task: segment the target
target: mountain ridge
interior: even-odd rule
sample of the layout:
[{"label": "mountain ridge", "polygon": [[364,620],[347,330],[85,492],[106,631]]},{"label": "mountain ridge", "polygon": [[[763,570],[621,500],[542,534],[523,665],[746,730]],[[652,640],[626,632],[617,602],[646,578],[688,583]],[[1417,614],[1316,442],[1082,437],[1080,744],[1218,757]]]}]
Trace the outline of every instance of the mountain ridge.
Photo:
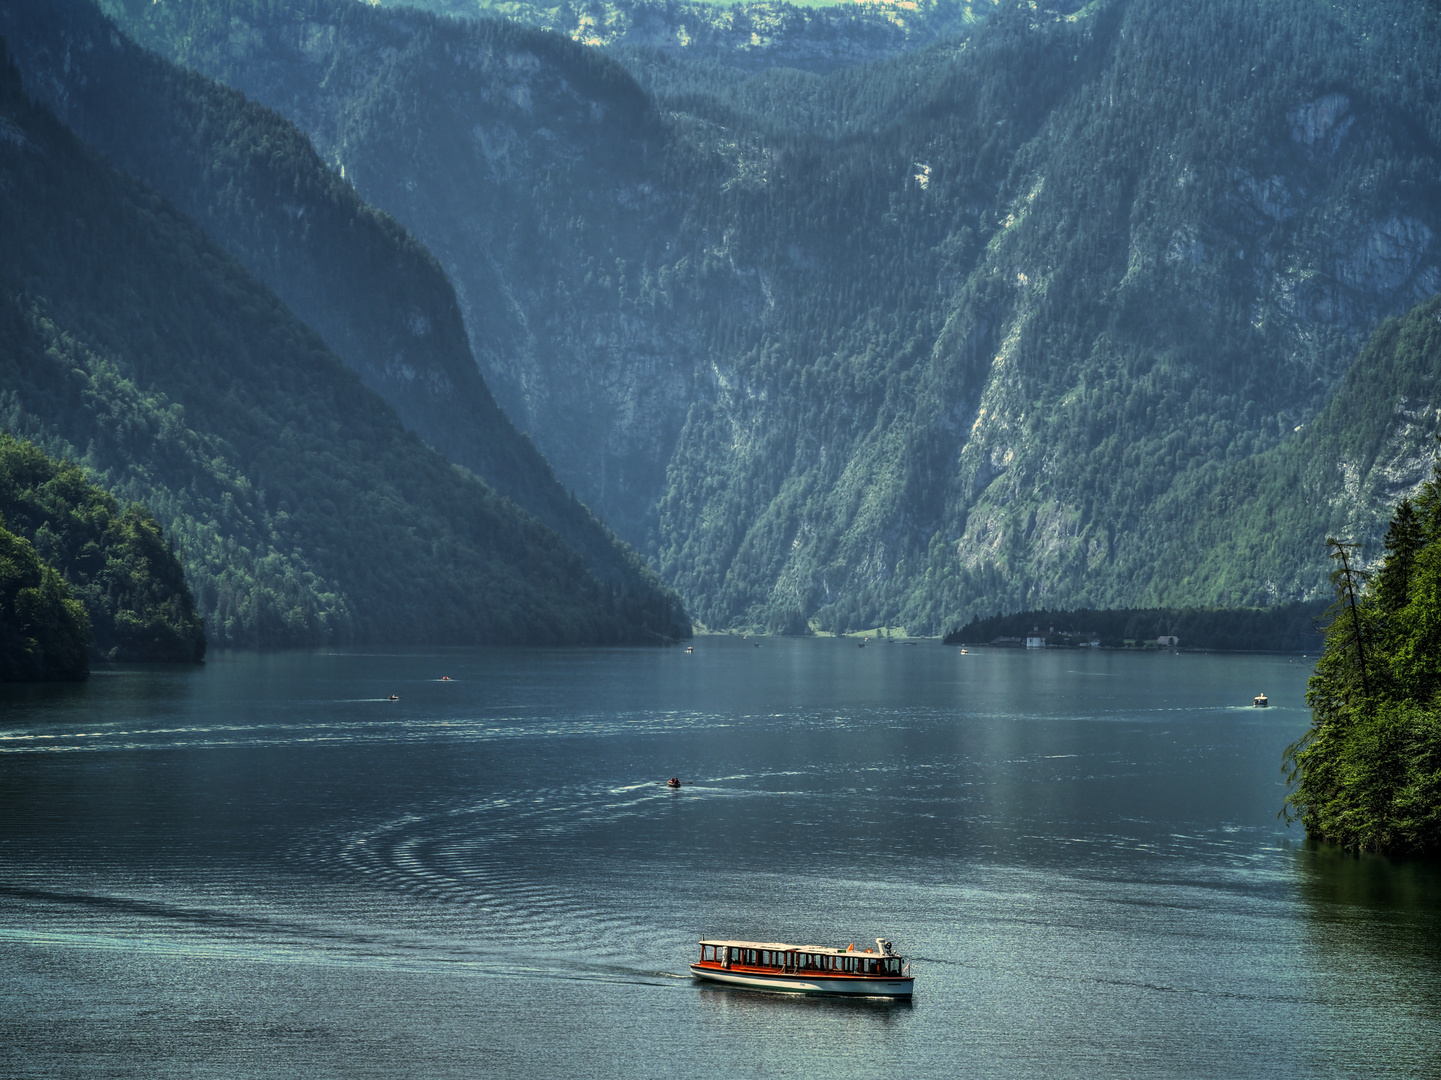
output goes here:
[{"label": "mountain ridge", "polygon": [[[1399,0],[1367,5],[1197,3],[1103,0],[1071,14],[1005,3],[967,36],[824,75],[772,68],[740,80],[697,65],[627,54],[632,70],[669,64],[627,136],[608,139],[606,101],[592,123],[565,65],[599,63],[558,44],[530,50],[502,29],[410,17],[392,55],[376,45],[398,16],[315,0],[304,7],[316,58],[301,61],[299,31],[238,0],[226,12],[290,43],[277,52],[197,6],[124,4],[126,27],[294,116],[370,198],[427,240],[456,282],[475,352],[505,409],[531,432],[561,478],[658,563],[707,626],[836,629],[900,622],[928,631],[996,609],[1133,606],[1165,585],[1175,540],[1231,463],[1270,451],[1319,414],[1370,331],[1441,285],[1437,13]],[[1303,600],[1324,589],[1324,562],[1296,553],[1274,600]],[[466,306],[478,266],[504,286],[505,311]],[[1227,606],[1272,593],[1234,557]],[[374,73],[362,95],[309,79],[358,65]],[[489,40],[486,64],[454,66]],[[382,116],[415,117],[399,135]]]}]

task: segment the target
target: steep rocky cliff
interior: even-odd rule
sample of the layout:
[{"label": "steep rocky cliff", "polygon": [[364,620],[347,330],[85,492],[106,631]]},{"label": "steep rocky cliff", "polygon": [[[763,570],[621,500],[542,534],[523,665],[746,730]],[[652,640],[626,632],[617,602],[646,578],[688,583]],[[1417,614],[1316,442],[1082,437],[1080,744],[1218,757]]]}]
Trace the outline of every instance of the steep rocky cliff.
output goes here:
[{"label": "steep rocky cliff", "polygon": [[[434,250],[455,282],[475,353],[498,397],[580,495],[659,563],[707,624],[840,628],[900,620],[925,630],[989,609],[1191,602],[1172,589],[1201,506],[1236,465],[1297,438],[1331,396],[1356,349],[1378,323],[1438,289],[1441,57],[1436,12],[1404,0],[1352,5],[1102,0],[1077,11],[1008,3],[964,35],[824,76],[774,67],[742,79],[674,54],[624,53],[631,72],[568,39],[489,21],[463,22],[323,0],[274,7],[250,0],[208,5],[117,1],[135,34],[292,116],[366,197],[404,222]],[[1309,597],[1324,586],[1324,559],[1295,548],[1284,573],[1266,575],[1237,557],[1206,595],[1223,604]]]}]

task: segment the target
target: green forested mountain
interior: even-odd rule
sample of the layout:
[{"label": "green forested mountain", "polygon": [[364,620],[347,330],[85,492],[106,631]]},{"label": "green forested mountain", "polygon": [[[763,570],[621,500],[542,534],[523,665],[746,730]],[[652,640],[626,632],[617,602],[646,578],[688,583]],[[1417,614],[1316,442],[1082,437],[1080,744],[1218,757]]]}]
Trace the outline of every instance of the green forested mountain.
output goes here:
[{"label": "green forested mountain", "polygon": [[122,509],[112,496],[87,481],[79,467],[51,460],[36,447],[0,432],[0,518],[17,536],[32,545],[39,559],[62,575],[72,597],[83,605],[92,636],[86,645],[103,659],[126,661],[200,662],[206,651],[206,636],[176,554],[147,510],[136,503]]},{"label": "green forested mountain", "polygon": [[[1441,30],[1435,5],[1418,1],[1098,0],[1077,10],[1008,2],[963,35],[827,74],[687,61],[683,50],[588,50],[570,39],[488,20],[461,21],[334,0],[110,0],[124,25],[145,43],[228,82],[297,121],[327,160],[432,249],[453,279],[476,357],[498,398],[580,496],[659,563],[706,624],[835,629],[899,622],[928,631],[1001,609],[1260,604],[1313,597],[1325,588],[1318,504],[1307,528],[1273,544],[1273,563],[1237,553],[1225,514],[1265,456],[1303,439],[1372,330],[1441,288]],[[1396,459],[1401,487],[1422,479],[1414,440]]]},{"label": "green forested mountain", "polygon": [[0,29],[18,58],[25,83],[74,130],[123,169],[148,182],[192,217],[324,339],[327,345],[393,406],[404,423],[451,460],[470,469],[552,528],[584,557],[594,574],[628,593],[672,604],[677,633],[689,625],[679,604],[635,555],[560,485],[539,452],[502,414],[475,364],[453,291],[435,259],[390,217],[365,205],[350,186],[320,161],[305,136],[281,116],[194,72],[185,72],[124,38],[90,0],[0,0]]},{"label": "green forested mountain", "polygon": [[672,631],[672,607],[660,594],[634,595],[598,581],[557,535],[404,431],[394,412],[268,291],[188,219],[143,184],[119,173],[25,95],[17,70],[7,60],[0,75],[0,351],[0,427],[80,464],[122,501],[144,501],[176,543],[214,644],[276,645],[355,641],[480,642],[649,641]]}]

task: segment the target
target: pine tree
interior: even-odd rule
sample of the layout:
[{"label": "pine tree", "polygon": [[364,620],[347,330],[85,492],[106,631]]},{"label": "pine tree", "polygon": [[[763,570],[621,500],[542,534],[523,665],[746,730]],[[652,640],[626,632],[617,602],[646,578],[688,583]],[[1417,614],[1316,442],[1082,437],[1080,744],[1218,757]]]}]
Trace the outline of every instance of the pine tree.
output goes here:
[{"label": "pine tree", "polygon": [[1385,560],[1375,579],[1375,594],[1382,611],[1392,615],[1407,605],[1417,556],[1422,548],[1424,536],[1421,520],[1411,499],[1403,499],[1397,507],[1383,542],[1387,553]]}]

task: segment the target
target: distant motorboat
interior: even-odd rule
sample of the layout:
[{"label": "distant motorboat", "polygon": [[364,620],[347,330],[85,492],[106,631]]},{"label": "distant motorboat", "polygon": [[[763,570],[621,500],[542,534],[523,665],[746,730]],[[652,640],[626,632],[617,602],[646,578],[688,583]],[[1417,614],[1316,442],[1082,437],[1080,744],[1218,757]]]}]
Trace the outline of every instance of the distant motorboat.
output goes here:
[{"label": "distant motorboat", "polygon": [[692,654],[694,651],[694,646],[687,646],[684,651],[688,654]]},{"label": "distant motorboat", "polygon": [[1264,694],[1259,694],[1253,700],[1253,707],[1260,708],[1264,708],[1268,707],[1269,703],[1267,696]]},{"label": "distant motorboat", "polygon": [[678,777],[672,777],[667,782],[667,786],[671,788],[678,788],[683,784]]}]

